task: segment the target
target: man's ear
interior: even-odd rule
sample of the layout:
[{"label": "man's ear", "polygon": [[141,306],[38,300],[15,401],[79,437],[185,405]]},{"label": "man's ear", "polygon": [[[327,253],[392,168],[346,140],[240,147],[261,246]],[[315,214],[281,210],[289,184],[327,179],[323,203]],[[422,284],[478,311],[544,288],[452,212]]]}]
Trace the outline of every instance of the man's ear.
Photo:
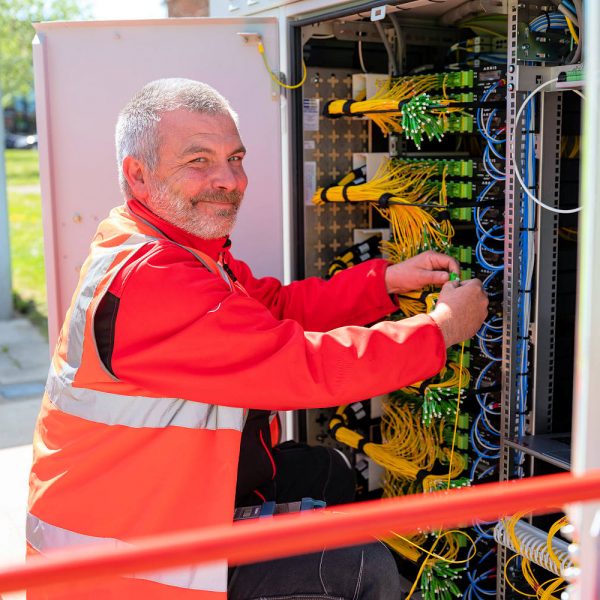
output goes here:
[{"label": "man's ear", "polygon": [[130,156],[126,156],[123,160],[122,167],[123,174],[132,192],[134,198],[143,202],[146,202],[149,196],[149,188],[146,176],[146,171],[144,165],[138,160]]}]

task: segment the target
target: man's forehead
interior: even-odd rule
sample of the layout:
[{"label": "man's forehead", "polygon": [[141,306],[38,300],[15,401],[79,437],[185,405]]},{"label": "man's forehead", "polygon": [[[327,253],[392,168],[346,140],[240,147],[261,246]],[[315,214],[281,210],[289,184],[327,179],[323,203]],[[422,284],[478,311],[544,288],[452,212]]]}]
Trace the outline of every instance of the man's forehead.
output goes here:
[{"label": "man's forehead", "polygon": [[215,143],[240,144],[240,137],[236,124],[228,114],[218,114],[196,113],[183,110],[170,111],[162,114],[159,123],[159,132],[162,142],[172,143],[180,150],[189,146],[201,144],[215,145]]}]

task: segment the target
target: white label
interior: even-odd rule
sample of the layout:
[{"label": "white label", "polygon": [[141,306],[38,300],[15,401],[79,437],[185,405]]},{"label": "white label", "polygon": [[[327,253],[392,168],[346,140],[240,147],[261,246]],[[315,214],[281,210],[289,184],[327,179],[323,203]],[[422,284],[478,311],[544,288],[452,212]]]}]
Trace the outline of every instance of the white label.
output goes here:
[{"label": "white label", "polygon": [[303,129],[306,131],[319,131],[320,100],[316,98],[303,98]]},{"label": "white label", "polygon": [[312,206],[312,198],[316,190],[316,171],[317,173],[316,161],[304,161],[304,199],[305,205],[309,205]]},{"label": "white label", "polygon": [[304,140],[304,150],[309,151],[311,150],[315,150],[316,146],[316,144],[315,140]]}]

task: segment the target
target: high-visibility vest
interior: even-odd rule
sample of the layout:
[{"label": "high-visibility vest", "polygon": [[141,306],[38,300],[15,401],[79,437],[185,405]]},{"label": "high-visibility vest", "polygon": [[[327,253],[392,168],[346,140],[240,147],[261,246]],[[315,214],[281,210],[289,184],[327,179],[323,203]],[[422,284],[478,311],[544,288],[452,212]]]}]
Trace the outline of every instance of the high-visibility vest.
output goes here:
[{"label": "high-visibility vest", "polygon": [[[117,273],[140,247],[162,237],[158,231],[122,206],[118,208],[100,225],[83,268],[54,353],[34,437],[34,460],[31,473],[27,533],[28,553],[35,554],[87,544],[110,543],[123,546],[132,538],[232,522],[238,455],[245,410],[177,398],[167,398],[118,379],[106,369],[98,354],[93,320],[96,309]],[[195,598],[226,599],[227,563],[221,562],[155,573],[139,573],[84,587],[82,591],[30,592],[28,598]],[[233,290],[237,286],[216,261],[192,248],[185,248]]]}]

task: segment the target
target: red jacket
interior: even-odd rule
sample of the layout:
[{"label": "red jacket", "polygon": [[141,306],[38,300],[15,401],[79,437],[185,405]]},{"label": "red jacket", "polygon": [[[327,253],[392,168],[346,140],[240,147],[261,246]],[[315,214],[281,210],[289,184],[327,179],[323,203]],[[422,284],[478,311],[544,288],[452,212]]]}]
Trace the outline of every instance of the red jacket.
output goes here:
[{"label": "red jacket", "polygon": [[[397,323],[384,321],[368,329],[360,326],[394,309],[384,286],[385,261],[372,261],[336,276],[328,282],[312,279],[283,287],[273,279],[255,279],[246,265],[232,258],[223,240],[208,242],[194,238],[157,219],[138,203],[112,210],[110,217],[100,224],[57,344],[34,437],[34,462],[31,472],[27,537],[30,553],[44,553],[68,546],[103,543],[121,545],[136,537],[231,522],[240,442],[246,408],[283,409],[330,406],[379,394],[431,376],[441,368],[446,358],[442,333],[426,314]],[[174,571],[136,574],[57,594],[31,594],[30,598],[171,598],[192,596],[205,599],[226,598],[227,564],[219,562]],[[239,281],[236,286],[223,270],[230,270]],[[98,328],[110,331],[109,337],[95,335]]]},{"label": "red jacket", "polygon": [[230,292],[221,280],[203,268],[189,252],[166,241],[147,245],[136,254],[113,281],[109,291],[118,298],[111,366],[118,377],[159,393],[238,407],[280,410],[339,405],[395,390],[438,373],[445,361],[445,345],[439,328],[426,314],[399,322],[383,321],[367,329],[360,326],[377,321],[395,310],[384,284],[385,259],[372,260],[342,272],[327,281],[312,277],[283,287],[275,278],[254,278],[249,267],[232,256],[226,239],[204,241],[161,220],[135,200],[129,207],[178,243],[197,249],[218,260],[219,254],[249,295]]}]

